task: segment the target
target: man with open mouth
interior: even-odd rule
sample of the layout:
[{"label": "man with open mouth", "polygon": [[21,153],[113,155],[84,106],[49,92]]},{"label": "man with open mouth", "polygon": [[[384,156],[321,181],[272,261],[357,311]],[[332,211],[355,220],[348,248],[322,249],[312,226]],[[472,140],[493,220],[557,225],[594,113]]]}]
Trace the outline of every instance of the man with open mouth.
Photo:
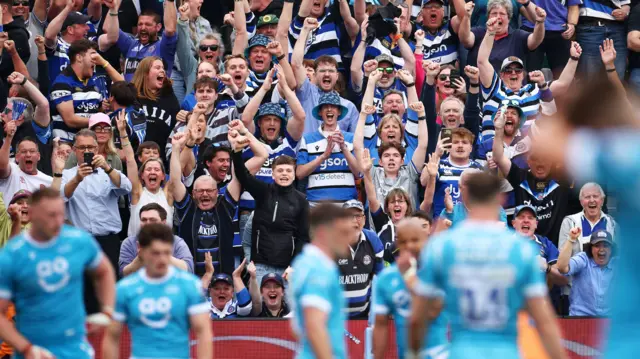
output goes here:
[{"label": "man with open mouth", "polygon": [[[115,44],[125,56],[124,75],[126,82],[131,82],[140,61],[147,57],[157,56],[166,61],[167,76],[171,76],[178,38],[177,33],[177,21],[178,17],[175,2],[170,0],[165,3],[162,23],[160,16],[152,10],[143,11],[138,18],[137,27],[137,36],[123,32],[119,27],[118,15],[121,0],[106,0],[105,5],[109,10],[104,26],[105,33],[100,36],[98,40],[101,51],[106,51]],[[161,37],[157,36],[162,28],[163,22],[165,27]]]},{"label": "man with open mouth", "polygon": [[580,227],[573,227],[570,232],[567,240],[562,247],[558,259],[557,266],[560,272],[572,278],[569,313],[570,316],[608,316],[610,308],[607,303],[609,303],[607,297],[609,293],[608,289],[615,272],[616,265],[615,248],[612,235],[603,229],[593,232],[589,243],[585,245],[585,251],[571,256],[573,245],[577,242],[581,232]]},{"label": "man with open mouth", "polygon": [[[231,276],[225,273],[219,273],[214,275],[214,271],[212,261],[212,257],[208,252],[205,256],[205,263],[206,271],[202,277],[201,282],[210,306],[209,313],[210,320],[216,320],[249,316],[252,312],[254,303],[252,301],[254,294],[259,296],[255,267],[252,262],[247,265],[245,260],[236,268]],[[241,276],[245,268],[249,276],[249,290],[245,286]]]},{"label": "man with open mouth", "polygon": [[16,192],[10,201],[7,206],[1,196],[0,199],[0,248],[2,248],[11,237],[18,235],[21,231],[30,227],[29,200],[32,192],[21,190]]}]

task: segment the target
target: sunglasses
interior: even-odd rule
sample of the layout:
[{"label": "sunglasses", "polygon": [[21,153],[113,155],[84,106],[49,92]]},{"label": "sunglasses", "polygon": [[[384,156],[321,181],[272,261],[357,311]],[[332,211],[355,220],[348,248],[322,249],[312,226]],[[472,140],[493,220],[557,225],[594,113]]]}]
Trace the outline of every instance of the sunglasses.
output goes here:
[{"label": "sunglasses", "polygon": [[200,51],[204,52],[209,51],[217,51],[219,47],[218,45],[200,45],[199,47]]},{"label": "sunglasses", "polygon": [[389,74],[393,73],[394,69],[393,67],[389,67],[383,68],[384,67],[380,67],[379,66],[378,71],[383,72],[387,72],[385,73]]},{"label": "sunglasses", "polygon": [[524,70],[521,68],[507,68],[502,71],[504,73],[511,74],[509,73],[521,74]]},{"label": "sunglasses", "polygon": [[25,7],[29,6],[29,2],[27,1],[15,1],[11,4],[13,4],[13,6],[25,6]]},{"label": "sunglasses", "polygon": [[450,78],[450,75],[448,74],[441,74],[437,76],[440,81],[445,81]]}]

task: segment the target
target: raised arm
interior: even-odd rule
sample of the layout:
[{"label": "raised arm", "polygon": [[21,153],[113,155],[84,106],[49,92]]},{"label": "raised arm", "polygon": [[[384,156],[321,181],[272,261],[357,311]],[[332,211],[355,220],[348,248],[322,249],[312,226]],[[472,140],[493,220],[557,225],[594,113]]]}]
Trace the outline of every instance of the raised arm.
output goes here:
[{"label": "raised arm", "polygon": [[283,96],[287,103],[292,113],[292,117],[287,122],[287,131],[292,138],[297,141],[301,140],[304,131],[306,115],[304,109],[294,91],[289,87],[284,85],[284,82],[282,78],[284,76],[279,70],[277,74],[279,80],[278,85],[278,90],[281,96]]},{"label": "raised arm", "polygon": [[404,69],[410,72],[412,76],[415,76],[415,66],[416,62],[414,54],[411,48],[404,38],[398,39],[398,45],[402,56],[405,62],[403,69]]},{"label": "raised arm", "polygon": [[570,57],[561,74],[558,80],[551,82],[550,87],[552,93],[566,93],[569,89],[574,78],[582,51],[580,45],[576,42],[572,40],[570,51]]},{"label": "raised arm", "polygon": [[423,200],[420,205],[420,209],[426,212],[426,213],[430,213],[432,209],[434,195],[435,193],[436,182],[438,171],[440,158],[435,152],[429,155],[429,160],[427,164],[423,170],[421,176],[421,184],[425,187],[425,191]]},{"label": "raised arm", "polygon": [[[545,35],[545,27],[546,11],[540,7],[536,6],[533,2],[528,1],[528,5],[527,10],[530,14],[530,16],[534,14],[535,22],[534,31],[528,36],[527,41],[528,50],[533,51],[540,45],[544,39]],[[530,7],[535,9],[533,14],[531,14]]]},{"label": "raised arm", "polygon": [[[358,24],[362,24],[368,17],[367,13],[366,12],[366,4],[365,0],[355,0],[354,3],[354,16]],[[409,5],[409,9],[411,8]]]},{"label": "raised arm", "polygon": [[90,1],[87,7],[87,15],[89,15],[92,21],[97,22],[101,20],[102,14],[102,5],[103,1],[101,0],[90,0]]},{"label": "raised arm", "polygon": [[485,89],[490,87],[494,77],[495,71],[489,60],[495,39],[497,18],[492,18],[487,21],[487,29],[484,37],[478,49],[477,62],[480,73],[480,80]]},{"label": "raised arm", "polygon": [[600,47],[600,52],[602,61],[604,66],[607,73],[607,77],[612,84],[614,84],[621,98],[626,98],[626,91],[618,75],[618,70],[615,66],[615,60],[617,56],[617,53],[614,47],[613,39],[605,39]]},{"label": "raised arm", "polygon": [[28,81],[24,75],[15,71],[9,76],[8,81],[10,84],[22,86],[24,88],[28,95],[35,104],[34,120],[39,127],[46,128],[50,125],[50,118],[49,101],[38,89],[35,85]]},{"label": "raised arm", "polygon": [[262,298],[260,293],[260,289],[257,280],[256,272],[256,268],[255,263],[251,262],[247,265],[247,271],[249,274],[249,286],[248,290],[251,297],[252,305],[251,315],[255,316],[259,315],[262,310]]},{"label": "raised arm", "polygon": [[573,246],[577,241],[582,229],[578,227],[573,227],[569,232],[569,236],[565,242],[561,247],[557,262],[556,267],[560,273],[565,274],[569,273],[570,267],[569,262],[570,262]]},{"label": "raised arm", "polygon": [[108,9],[108,13],[104,20],[103,29],[104,33],[98,37],[99,50],[106,51],[110,48],[117,43],[119,36],[119,22],[118,13],[120,5],[120,0],[105,0],[104,3]]},{"label": "raised arm", "polygon": [[293,16],[294,1],[284,1],[282,11],[279,18],[276,35],[276,40],[282,45],[284,53],[288,55],[289,53],[289,28],[291,24]]},{"label": "raised arm", "polygon": [[5,51],[7,51],[11,58],[12,64],[13,62],[14,71],[22,74],[25,76],[29,76],[29,72],[25,63],[20,56],[19,52],[17,51],[15,42],[12,40],[6,40],[3,45]]},{"label": "raised arm", "polygon": [[358,35],[359,27],[358,22],[354,18],[351,13],[348,1],[342,1],[338,1],[339,4],[340,14],[344,22],[345,28],[349,37],[352,43]]},{"label": "raised arm", "polygon": [[254,95],[244,109],[242,113],[242,121],[244,125],[250,133],[255,133],[255,126],[254,119],[259,110],[259,108],[266,95],[271,89],[272,85],[272,81],[275,70],[275,68],[271,68],[268,73],[266,77],[260,88],[254,93]]},{"label": "raised arm", "polygon": [[177,10],[176,6],[175,1],[163,1],[164,14],[163,18],[164,26],[164,36],[172,37],[176,34],[177,24]]},{"label": "raised arm", "polygon": [[[294,47],[291,59],[291,63],[295,76],[298,90],[300,89],[307,77],[306,70],[303,64],[306,44],[309,34],[319,26],[317,19],[313,18],[306,18],[302,29]],[[310,0],[304,0],[299,12],[301,12],[305,2]]]},{"label": "raised arm", "polygon": [[100,66],[104,68],[107,74],[113,82],[117,82],[125,80],[122,74],[117,70],[97,52],[91,55],[91,60],[95,65]]},{"label": "raised arm", "polygon": [[412,156],[412,161],[417,171],[420,172],[424,164],[427,151],[428,143],[428,136],[429,136],[426,122],[426,114],[424,106],[421,101],[417,101],[409,104],[409,108],[418,114],[418,145],[414,152]]},{"label": "raised arm", "polygon": [[[233,168],[235,176],[242,187],[244,189],[250,193],[256,200],[260,200],[267,192],[268,187],[267,183],[259,180],[252,175],[250,173],[246,166],[245,162],[242,156],[243,147],[237,146],[232,155],[233,164]],[[237,131],[240,136],[248,137],[251,134],[245,128],[241,127],[234,123],[232,128]],[[233,138],[229,135],[229,141],[232,142]],[[262,146],[262,150],[264,150],[264,146]],[[261,164],[265,162],[262,160]]]},{"label": "raised arm", "polygon": [[[361,93],[363,84],[363,79],[365,75],[363,69],[363,65],[366,53],[367,44],[366,44],[365,40],[367,36],[366,28],[368,25],[368,17],[362,22],[361,29],[361,40],[354,52],[351,63],[350,68],[352,89],[357,93]],[[376,60],[370,60],[365,63],[371,64],[371,62]],[[377,68],[377,61],[376,66]]]},{"label": "raised arm", "polygon": [[4,130],[5,136],[4,141],[0,150],[0,179],[4,179],[8,178],[11,173],[10,158],[10,153],[11,143],[14,136],[17,130],[17,125],[16,127],[15,121],[9,121],[4,124]]},{"label": "raised arm", "polygon": [[142,192],[142,186],[138,174],[138,168],[134,152],[127,134],[127,123],[125,111],[121,110],[116,118],[116,125],[119,133],[122,149],[125,155],[126,160],[127,176],[132,184],[131,201],[133,203],[137,203]]},{"label": "raised arm", "polygon": [[185,133],[176,133],[171,140],[172,150],[170,161],[170,178],[169,183],[171,187],[174,198],[177,202],[182,202],[187,194],[185,185],[182,182],[182,170],[180,160],[180,155],[187,138]]},{"label": "raised arm", "polygon": [[284,51],[283,47],[280,42],[275,41],[271,41],[267,46],[267,51],[279,61],[274,66],[277,70],[279,76],[282,72],[282,77],[278,76],[278,80],[285,82],[290,89],[295,89],[297,84],[293,70],[288,60],[288,56]]},{"label": "raised arm", "polygon": [[62,10],[48,25],[46,29],[44,34],[45,40],[45,45],[47,48],[54,49],[56,45],[57,41],[58,34],[61,32],[62,26],[68,15],[71,12],[74,5],[74,0],[67,0],[65,7]]},{"label": "raised arm", "polygon": [[459,39],[463,46],[468,49],[472,48],[475,43],[475,34],[471,30],[471,25],[470,20],[475,4],[472,2],[468,2],[465,4],[466,16],[459,19],[459,23],[457,31]]},{"label": "raised arm", "polygon": [[245,0],[234,0],[234,18],[235,16],[234,28],[236,35],[233,46],[233,51],[231,52],[235,55],[244,54],[245,50],[248,46],[249,35],[247,31],[246,23],[245,4],[244,5]]},{"label": "raised arm", "polygon": [[381,208],[381,204],[377,198],[375,187],[372,177],[371,170],[373,166],[373,162],[371,158],[369,149],[364,149],[360,158],[363,173],[364,177],[365,192],[367,196],[369,203],[370,212],[375,213]]},{"label": "raised arm", "polygon": [[495,133],[493,141],[492,149],[493,153],[493,159],[501,172],[506,176],[509,174],[512,164],[511,160],[505,156],[504,151],[504,132],[505,118],[500,108],[495,116],[494,121]]},{"label": "raised arm", "polygon": [[35,0],[32,10],[32,12],[35,16],[41,23],[46,21],[47,13],[47,7],[48,1],[44,0]]}]

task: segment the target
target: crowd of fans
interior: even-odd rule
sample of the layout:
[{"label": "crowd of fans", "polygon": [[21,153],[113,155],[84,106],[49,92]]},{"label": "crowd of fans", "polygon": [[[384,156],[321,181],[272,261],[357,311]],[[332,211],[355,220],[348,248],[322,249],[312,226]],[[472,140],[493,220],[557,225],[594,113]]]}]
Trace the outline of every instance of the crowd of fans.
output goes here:
[{"label": "crowd of fans", "polygon": [[[289,264],[309,240],[308,209],[324,201],[352,210],[354,233],[350,256],[337,260],[352,319],[368,316],[372,279],[386,264],[395,262],[396,222],[413,215],[433,224],[432,218],[446,219],[446,225],[457,226],[465,217],[465,175],[474,171],[493,171],[503,178],[504,203],[501,220],[540,246],[541,270],[545,272],[558,314],[597,316],[608,314],[604,301],[615,263],[615,221],[607,212],[605,189],[595,183],[580,185],[554,177],[554,163],[531,151],[531,138],[570,100],[578,85],[596,76],[606,76],[625,97],[624,78],[640,89],[640,6],[632,7],[628,0],[568,1],[533,0],[443,1],[313,0],[155,1],[135,0],[0,0],[0,101],[3,143],[0,149],[0,246],[29,225],[29,193],[44,186],[58,189],[66,204],[68,222],[93,234],[122,278],[141,267],[136,234],[147,223],[164,223],[175,230],[173,265],[199,275],[210,296],[212,319],[240,316],[282,317],[289,313],[284,292],[293,273]],[[95,299],[87,299],[88,311],[97,311]]]}]

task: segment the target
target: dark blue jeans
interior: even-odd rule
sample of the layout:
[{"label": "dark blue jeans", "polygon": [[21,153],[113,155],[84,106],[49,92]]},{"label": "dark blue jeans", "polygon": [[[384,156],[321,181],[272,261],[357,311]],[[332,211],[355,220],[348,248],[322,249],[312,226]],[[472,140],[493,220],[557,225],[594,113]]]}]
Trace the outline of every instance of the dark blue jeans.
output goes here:
[{"label": "dark blue jeans", "polygon": [[608,38],[614,40],[614,47],[617,53],[615,63],[616,70],[620,79],[624,78],[627,56],[627,47],[626,34],[624,24],[620,23],[603,23],[603,26],[593,25],[584,25],[578,24],[576,31],[576,38],[583,51],[580,60],[578,70],[582,77],[601,71],[603,66],[599,48],[602,44],[604,40]]}]

